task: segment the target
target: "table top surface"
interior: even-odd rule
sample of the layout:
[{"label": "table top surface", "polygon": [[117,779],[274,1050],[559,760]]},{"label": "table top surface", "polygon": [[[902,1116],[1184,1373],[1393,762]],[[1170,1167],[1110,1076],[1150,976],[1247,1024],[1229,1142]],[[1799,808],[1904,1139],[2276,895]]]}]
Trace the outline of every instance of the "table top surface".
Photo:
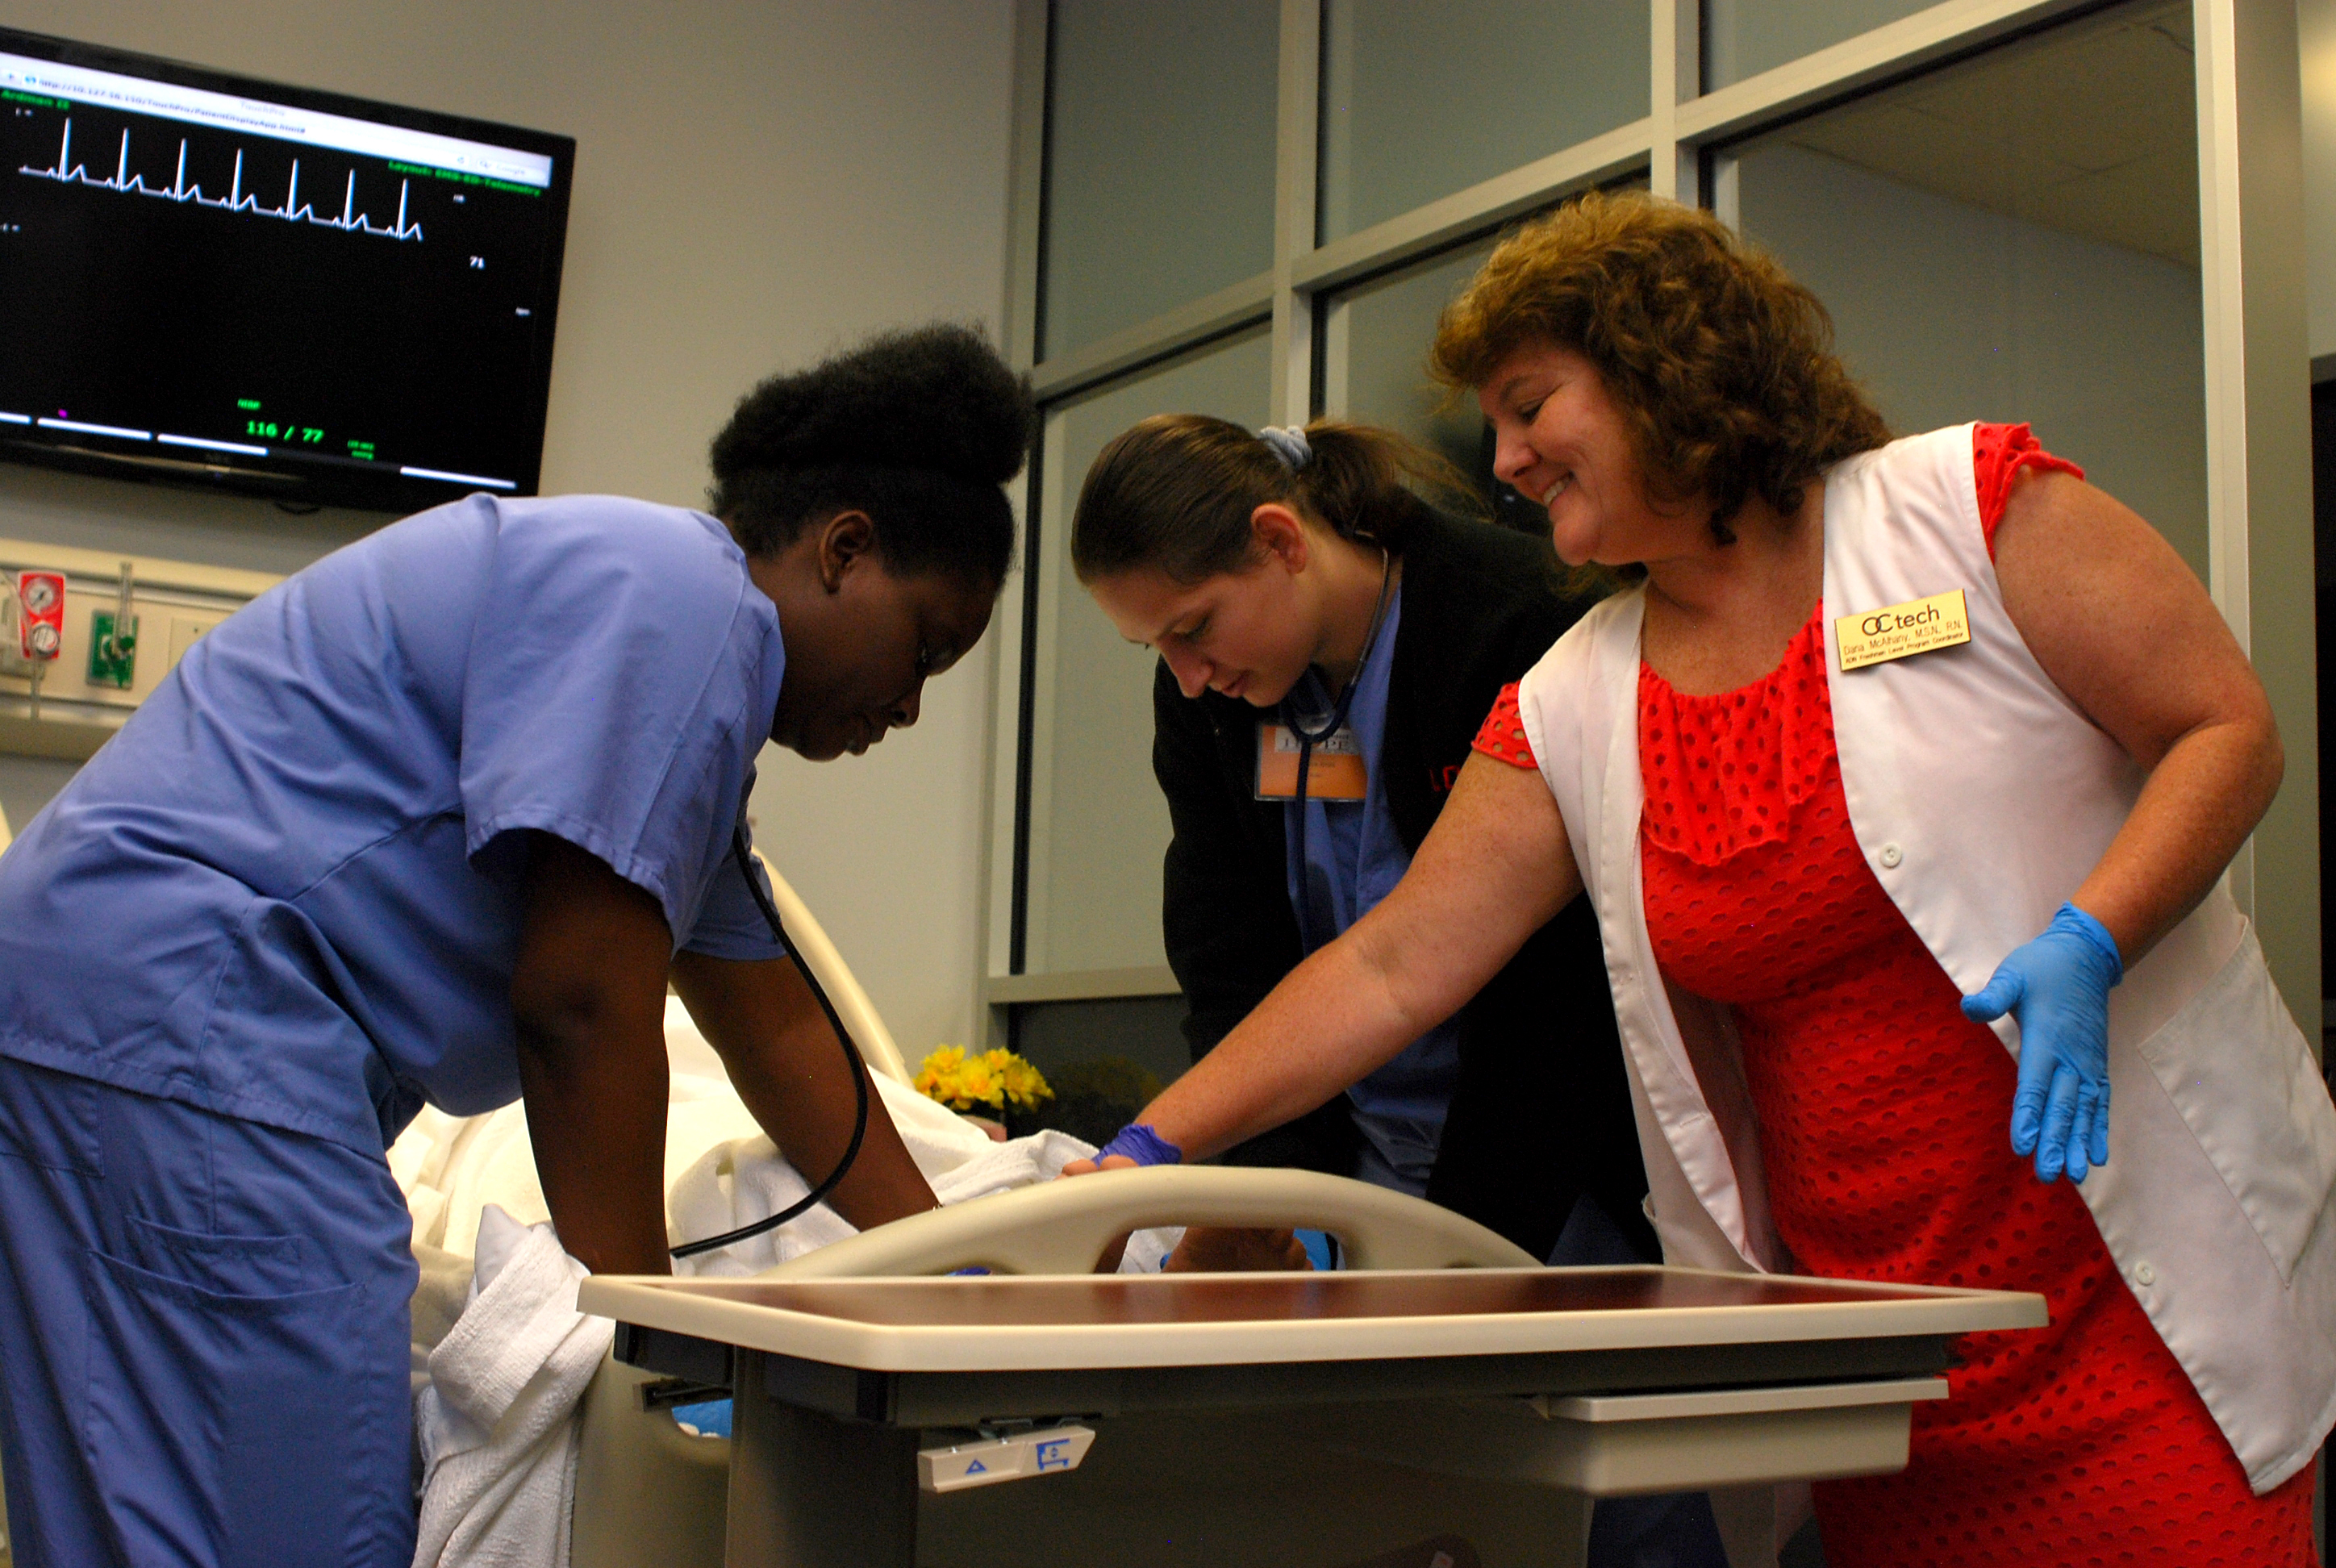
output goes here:
[{"label": "table top surface", "polygon": [[890,1371],[1006,1370],[1399,1359],[1946,1334],[2043,1325],[2044,1301],[2034,1295],[1646,1267],[1601,1269],[802,1280],[601,1277],[582,1283],[579,1309],[631,1323],[845,1367]]}]

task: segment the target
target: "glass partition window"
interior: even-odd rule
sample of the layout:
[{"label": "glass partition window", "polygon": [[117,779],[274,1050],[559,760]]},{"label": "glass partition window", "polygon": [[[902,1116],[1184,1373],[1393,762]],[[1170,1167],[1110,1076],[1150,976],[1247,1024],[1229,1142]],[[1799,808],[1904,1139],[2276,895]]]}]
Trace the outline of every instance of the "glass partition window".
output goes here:
[{"label": "glass partition window", "polygon": [[1070,572],[1068,538],[1072,508],[1086,471],[1105,443],[1143,417],[1170,412],[1208,413],[1253,427],[1267,421],[1268,336],[1257,331],[1050,412],[1044,438],[1044,510],[1036,563],[1037,604],[1025,968],[1035,974],[1163,965],[1162,861],[1170,835],[1167,809],[1152,773],[1153,653],[1124,640]]},{"label": "glass partition window", "polygon": [[[1477,410],[1431,384],[1425,363],[1437,316],[1504,229],[1587,189],[1642,182],[1712,209],[1778,256],[1831,309],[1838,347],[1896,431],[1977,421],[2020,422],[2158,528],[2214,590],[2263,658],[2296,637],[2288,521],[2297,484],[2276,416],[2287,282],[2282,204],[2283,11],[2239,0],[2087,0],[2081,5],[1874,0],[1016,0],[1024,52],[1017,85],[1013,345],[1046,413],[1041,467],[1028,482],[1034,547],[1007,633],[992,833],[991,998],[1001,1009],[1160,994],[1159,868],[1168,822],[1149,772],[1151,655],[1123,644],[1067,573],[1063,536],[1084,470],[1105,440],[1146,413],[1216,412],[1251,425],[1322,414],[1393,426],[1488,484],[1504,520],[1543,528],[1537,509],[1504,507]],[[2282,800],[2263,829],[2279,852],[2236,867],[2234,887],[2269,887],[2290,946],[2274,962],[2292,996],[2313,995],[2294,955],[2318,944],[2312,823]],[[2336,54],[2336,0],[2310,0],[2302,14],[2308,101]],[[2312,672],[2276,664],[2263,664],[2284,722],[2309,723]],[[2194,49],[2193,9],[2228,47]],[[2201,246],[2202,234],[2244,233],[2245,249]],[[2207,345],[2232,368],[2207,384]]]},{"label": "glass partition window", "polygon": [[1280,5],[1272,0],[1055,0],[1051,12],[1041,357],[1056,356],[1266,270],[1272,264]]},{"label": "glass partition window", "polygon": [[1733,174],[1741,229],[1772,249],[1831,309],[1840,349],[1896,430],[1911,433],[1973,419],[2031,423],[2039,440],[2160,528],[2203,579],[2207,575],[2205,424],[2190,7],[2177,0],[2116,12],[2046,34],[1806,121],[1737,151]]},{"label": "glass partition window", "polygon": [[1370,281],[1332,301],[1324,313],[1323,349],[1324,412],[1329,415],[1392,428],[1445,456],[1464,471],[1475,475],[1480,468],[1484,422],[1472,398],[1455,398],[1428,376],[1426,359],[1441,310],[1474,277],[1493,246],[1489,239]]},{"label": "glass partition window", "polygon": [[1323,242],[1342,237],[1646,116],[1650,109],[1650,12],[1645,5],[1617,5],[1611,0],[1329,0],[1324,15],[1324,67],[1319,224]]},{"label": "glass partition window", "polygon": [[1934,0],[1704,0],[1704,91],[1715,91],[1928,8]]},{"label": "glass partition window", "polygon": [[[1320,408],[1326,415],[1389,427],[1443,456],[1469,477],[1491,501],[1497,520],[1537,534],[1546,530],[1546,514],[1494,480],[1491,433],[1472,395],[1452,394],[1431,379],[1426,362],[1442,309],[1471,282],[1497,241],[1490,235],[1380,275],[1331,297],[1322,308]],[[1617,181],[1610,189],[1644,190],[1643,175]]]}]

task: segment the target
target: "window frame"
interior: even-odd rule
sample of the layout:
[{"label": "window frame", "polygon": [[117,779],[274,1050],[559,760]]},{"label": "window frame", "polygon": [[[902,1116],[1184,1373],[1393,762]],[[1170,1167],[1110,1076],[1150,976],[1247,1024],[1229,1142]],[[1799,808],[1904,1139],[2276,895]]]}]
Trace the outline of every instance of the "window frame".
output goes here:
[{"label": "window frame", "polygon": [[[1728,145],[2082,15],[2112,8],[2115,0],[1950,0],[1706,94],[1699,0],[1650,0],[1650,114],[1327,244],[1317,244],[1323,0],[1281,0],[1277,116],[1275,245],[1271,268],[1043,363],[1033,356],[1041,304],[1050,0],[1018,0],[1005,351],[1029,376],[1042,411],[1230,336],[1264,326],[1270,331],[1271,418],[1301,424],[1343,392],[1324,386],[1319,340],[1332,300],[1356,284],[1468,243],[1575,193],[1642,174],[1655,193],[1725,209]],[[2195,0],[2211,594],[2263,677],[2289,744],[2286,788],[2228,873],[2240,907],[2258,920],[2272,968],[2309,1039],[2320,1039],[2318,843],[2312,492],[2302,224],[2295,182],[2302,118],[2293,8]],[[1026,531],[1022,560],[1006,586],[993,638],[980,1000],[1001,1043],[1017,1004],[1174,994],[1167,968],[1025,973],[1038,609],[1026,563],[1040,560],[1038,484],[1049,472],[1043,440],[1015,496]]]}]

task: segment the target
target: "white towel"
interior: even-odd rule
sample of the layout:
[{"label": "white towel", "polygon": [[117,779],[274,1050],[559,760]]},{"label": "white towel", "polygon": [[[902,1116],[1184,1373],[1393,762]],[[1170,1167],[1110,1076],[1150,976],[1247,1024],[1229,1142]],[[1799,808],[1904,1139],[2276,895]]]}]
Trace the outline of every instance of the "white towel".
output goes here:
[{"label": "white towel", "polygon": [[578,1439],[574,1413],[609,1346],[612,1323],[575,1311],[577,1284],[589,1271],[564,1253],[548,1223],[524,1226],[491,1204],[480,1216],[471,1298],[460,1319],[428,1357],[430,1381],[416,1401],[417,1437],[424,1466],[415,1568],[567,1568]]},{"label": "white towel", "polygon": [[[709,1150],[674,1183],[668,1193],[668,1223],[676,1239],[720,1234],[790,1206],[806,1194],[810,1185],[764,1136],[734,1140]],[[966,1145],[964,1156],[939,1169],[918,1145],[918,1132],[888,1090],[887,1103],[939,1200],[946,1206],[1056,1178],[1067,1162],[1093,1154],[1094,1146],[1053,1129],[1003,1143],[991,1143],[977,1129],[968,1129],[980,1143]],[[785,1225],[715,1251],[676,1261],[676,1272],[720,1277],[747,1276],[857,1232],[822,1203]],[[1122,1261],[1122,1272],[1154,1271],[1183,1233],[1180,1230],[1138,1232]]]},{"label": "white towel", "polygon": [[[389,1154],[392,1168],[407,1194],[423,1278],[414,1304],[416,1438],[424,1468],[415,1568],[567,1568],[577,1442],[576,1411],[613,1335],[610,1321],[575,1312],[576,1285],[588,1272],[559,1247],[546,1213],[520,1105],[468,1119],[425,1109]],[[666,1031],[672,1069],[666,1154],[669,1232],[676,1242],[738,1228],[798,1201],[809,1185],[760,1132],[729,1083],[706,1070],[720,1066],[676,1001],[669,1005]],[[871,1075],[882,1105],[919,1168],[945,1205],[1054,1178],[1069,1160],[1093,1154],[1090,1145],[1056,1131],[1000,1144],[954,1113],[882,1075]],[[677,1274],[744,1275],[856,1232],[823,1204],[785,1226],[728,1249],[676,1262]],[[1182,1231],[1140,1232],[1128,1246],[1122,1271],[1155,1271]]]},{"label": "white towel", "polygon": [[[524,1226],[491,1203],[478,1215],[470,1295],[460,1316],[427,1357],[427,1378],[416,1399],[417,1438],[423,1465],[420,1526],[413,1568],[568,1568],[578,1444],[577,1410],[612,1339],[611,1320],[576,1311],[577,1285],[589,1271],[563,1252],[549,1222]],[[670,1203],[684,1233],[706,1234],[747,1223],[798,1200],[809,1188],[764,1138],[734,1140],[709,1152],[676,1183]],[[1055,1178],[1067,1161],[1093,1154],[1091,1145],[1056,1131],[996,1144],[976,1130],[984,1150],[933,1178],[937,1197],[951,1204]],[[745,1275],[855,1232],[823,1203],[786,1225],[718,1252],[676,1262],[676,1271],[721,1276]],[[1129,1243],[1122,1271],[1154,1271],[1182,1232],[1139,1232]]]}]

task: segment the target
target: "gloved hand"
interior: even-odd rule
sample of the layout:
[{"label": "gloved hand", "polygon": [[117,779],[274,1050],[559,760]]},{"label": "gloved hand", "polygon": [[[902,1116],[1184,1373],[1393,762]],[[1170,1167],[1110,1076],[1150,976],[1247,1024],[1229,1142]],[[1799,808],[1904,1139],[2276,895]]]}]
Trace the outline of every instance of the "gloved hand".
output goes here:
[{"label": "gloved hand", "polygon": [[1106,1161],[1115,1156],[1125,1158],[1138,1167],[1183,1164],[1183,1153],[1177,1146],[1162,1138],[1152,1125],[1137,1123],[1125,1126],[1093,1157],[1095,1168],[1103,1168]]},{"label": "gloved hand", "polygon": [[2033,1153],[2038,1178],[2049,1183],[2064,1171],[2075,1183],[2108,1158],[2107,994],[2123,979],[2123,963],[2113,939],[2098,920],[2070,903],[2064,903],[2042,933],[2006,956],[1982,990],[1961,999],[1962,1011],[1974,1021],[1989,1022],[2012,1012],[2021,1029],[2017,1084],[2010,1121],[2010,1147],[2022,1157]]},{"label": "gloved hand", "polygon": [[1091,1175],[1103,1169],[1107,1159],[1116,1159],[1115,1172],[1136,1166],[1178,1166],[1184,1162],[1184,1151],[1160,1136],[1146,1122],[1132,1122],[1113,1134],[1111,1141],[1096,1150],[1093,1159],[1074,1159],[1063,1168],[1063,1175]]}]

